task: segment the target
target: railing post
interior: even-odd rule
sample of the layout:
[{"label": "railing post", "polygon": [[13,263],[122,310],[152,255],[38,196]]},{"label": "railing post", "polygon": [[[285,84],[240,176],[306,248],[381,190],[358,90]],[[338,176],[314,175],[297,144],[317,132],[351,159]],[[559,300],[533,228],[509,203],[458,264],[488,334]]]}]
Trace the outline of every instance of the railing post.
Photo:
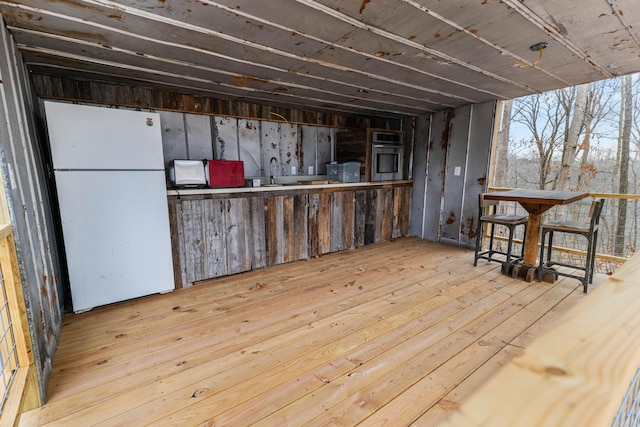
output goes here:
[{"label": "railing post", "polygon": [[11,318],[18,360],[18,373],[9,393],[9,398],[6,403],[0,420],[2,425],[13,425],[12,419],[17,419],[20,413],[39,407],[42,403],[39,383],[37,377],[30,333],[28,324],[27,313],[11,225],[2,225],[0,229],[0,268],[6,293],[8,307]]}]

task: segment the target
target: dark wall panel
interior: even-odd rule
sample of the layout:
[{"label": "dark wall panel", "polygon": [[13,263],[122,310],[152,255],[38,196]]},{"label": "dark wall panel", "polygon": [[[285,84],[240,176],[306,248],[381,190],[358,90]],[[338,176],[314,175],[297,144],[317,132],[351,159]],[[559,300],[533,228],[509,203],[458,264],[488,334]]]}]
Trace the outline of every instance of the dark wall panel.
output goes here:
[{"label": "dark wall panel", "polygon": [[28,75],[13,40],[2,22],[0,26],[0,82],[0,144],[1,158],[0,162],[11,223],[13,227],[20,272],[30,324],[34,355],[43,399],[62,323],[64,301],[60,265],[57,253],[48,177],[39,147],[36,118],[42,116],[39,105],[28,79]]}]

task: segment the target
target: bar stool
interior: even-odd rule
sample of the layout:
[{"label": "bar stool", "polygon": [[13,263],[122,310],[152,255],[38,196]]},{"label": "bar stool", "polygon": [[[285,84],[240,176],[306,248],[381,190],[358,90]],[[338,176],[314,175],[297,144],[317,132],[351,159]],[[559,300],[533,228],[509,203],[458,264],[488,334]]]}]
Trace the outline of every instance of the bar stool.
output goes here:
[{"label": "bar stool", "polygon": [[[524,254],[524,238],[526,231],[528,216],[502,214],[496,213],[496,211],[499,201],[487,200],[484,198],[485,194],[480,194],[479,199],[479,206],[480,210],[477,229],[476,238],[474,265],[476,267],[478,259],[487,259],[488,261],[501,262],[503,273],[509,274],[513,264],[522,261]],[[508,244],[506,252],[493,249],[495,229],[496,225],[501,225],[509,228]],[[524,230],[522,246],[522,252],[518,255],[512,254],[513,239],[515,228],[520,225],[524,225]],[[485,251],[481,251],[483,231],[483,223],[491,224],[489,244],[489,248]],[[504,259],[498,258],[494,258],[494,255],[502,255]]]},{"label": "bar stool", "polygon": [[[542,281],[543,275],[546,274],[560,275],[573,278],[580,280],[583,285],[583,292],[587,294],[588,284],[593,282],[593,278],[598,230],[600,216],[604,203],[605,199],[601,199],[592,201],[589,213],[589,223],[585,224],[564,220],[557,220],[546,222],[541,225],[541,236],[540,265],[538,269],[538,281]],[[554,232],[561,233],[577,234],[585,237],[587,241],[586,258],[584,265],[571,264],[558,261],[551,261]],[[580,275],[558,271],[552,268],[554,266],[564,266],[584,271],[584,275]],[[549,236],[545,260],[544,256],[545,240],[547,235]]]}]

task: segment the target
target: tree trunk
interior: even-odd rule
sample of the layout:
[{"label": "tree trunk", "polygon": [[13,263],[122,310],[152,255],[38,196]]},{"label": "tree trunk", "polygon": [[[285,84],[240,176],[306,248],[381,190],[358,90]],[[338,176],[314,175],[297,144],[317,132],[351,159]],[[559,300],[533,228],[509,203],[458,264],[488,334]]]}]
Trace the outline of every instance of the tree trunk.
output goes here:
[{"label": "tree trunk", "polygon": [[567,190],[569,186],[571,174],[571,170],[577,154],[579,137],[582,130],[587,109],[587,97],[589,89],[589,85],[585,84],[577,87],[577,91],[573,108],[573,113],[568,132],[565,136],[564,144],[562,154],[561,168],[558,174],[556,183],[554,187],[557,190]]},{"label": "tree trunk", "polygon": [[[628,179],[629,171],[630,143],[632,119],[633,114],[632,105],[631,76],[623,76],[621,93],[622,97],[622,112],[623,116],[620,143],[620,168],[618,193],[623,194],[628,194]],[[618,256],[623,256],[625,247],[625,235],[627,211],[627,199],[619,199],[617,221],[614,246],[614,254]]]},{"label": "tree trunk", "polygon": [[494,172],[492,185],[498,187],[504,187],[508,186],[508,155],[509,137],[512,108],[512,103],[511,99],[506,101],[502,101],[502,113],[500,125],[496,138],[496,145],[494,163]]}]

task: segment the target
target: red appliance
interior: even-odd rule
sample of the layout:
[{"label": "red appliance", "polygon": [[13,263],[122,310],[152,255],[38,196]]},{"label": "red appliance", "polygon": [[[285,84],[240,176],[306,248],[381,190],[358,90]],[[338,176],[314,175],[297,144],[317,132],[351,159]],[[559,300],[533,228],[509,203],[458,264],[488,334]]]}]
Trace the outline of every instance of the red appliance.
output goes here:
[{"label": "red appliance", "polygon": [[244,166],[243,161],[225,160],[208,160],[207,169],[208,185],[211,187],[244,187]]}]

